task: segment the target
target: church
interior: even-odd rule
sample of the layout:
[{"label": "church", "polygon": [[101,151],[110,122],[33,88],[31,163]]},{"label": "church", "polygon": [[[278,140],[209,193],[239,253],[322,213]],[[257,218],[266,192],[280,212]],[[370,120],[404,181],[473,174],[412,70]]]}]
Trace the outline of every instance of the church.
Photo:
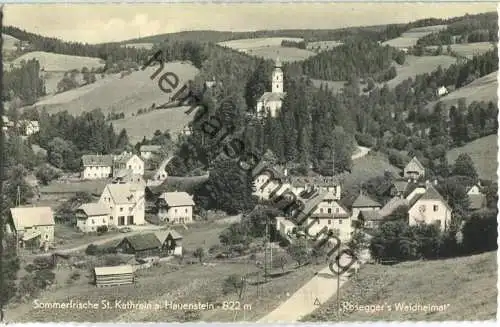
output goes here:
[{"label": "church", "polygon": [[266,92],[261,96],[257,102],[257,115],[261,117],[268,115],[274,118],[278,116],[282,105],[283,100],[286,94],[284,91],[284,83],[282,67],[280,60],[277,58],[274,69],[272,75],[271,86],[272,84],[271,92]]}]

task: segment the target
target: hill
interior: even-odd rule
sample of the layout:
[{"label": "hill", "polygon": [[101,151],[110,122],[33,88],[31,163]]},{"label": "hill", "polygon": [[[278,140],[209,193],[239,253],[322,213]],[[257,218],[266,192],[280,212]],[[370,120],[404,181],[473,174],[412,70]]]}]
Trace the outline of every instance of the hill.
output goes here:
[{"label": "hill", "polygon": [[[439,99],[439,101],[448,106],[455,105],[457,104],[459,99],[464,98],[467,105],[474,101],[484,101],[488,102],[490,101],[497,102],[497,96],[498,82],[497,77],[498,71],[497,71],[477,79],[469,84],[454,91]],[[438,101],[436,101],[426,105],[429,110],[433,108]]]},{"label": "hill", "polygon": [[497,173],[498,163],[497,159],[498,147],[498,139],[497,135],[491,135],[475,140],[461,147],[450,150],[447,154],[448,163],[452,164],[457,159],[460,153],[465,153],[469,154],[473,161],[476,169],[480,178],[491,180],[497,180]]},{"label": "hill", "polygon": [[[105,114],[109,112],[124,113],[126,117],[136,114],[139,109],[149,108],[154,104],[159,105],[170,101],[170,96],[163,92],[158,86],[158,77],[154,81],[149,78],[159,67],[149,67],[143,71],[136,71],[122,78],[118,75],[99,80],[95,83],[46,98],[41,101],[37,102],[34,106],[39,108],[44,107],[50,113],[67,110],[70,114],[77,115],[85,111],[90,111],[100,107]],[[176,62],[165,63],[164,72],[172,72],[178,75],[179,79],[179,84],[178,89],[187,81],[194,78],[198,71],[195,67],[188,63]]]},{"label": "hill", "polygon": [[140,115],[126,117],[126,118],[113,121],[113,124],[116,130],[126,129],[131,144],[135,144],[138,142],[142,141],[143,137],[151,138],[156,130],[164,131],[169,130],[172,136],[177,134],[193,119],[195,112],[194,111],[188,115],[184,113],[189,109],[189,106],[183,106],[174,108],[156,110]]},{"label": "hill", "polygon": [[[497,310],[497,273],[496,252],[489,252],[478,255],[444,260],[407,262],[392,266],[376,265],[366,265],[360,269],[359,275],[346,283],[340,290],[341,303],[347,302],[359,305],[382,305],[383,310],[376,312],[357,311],[351,312],[344,312],[340,318],[341,321],[436,321],[491,320],[495,319]],[[337,321],[337,316],[336,298],[332,298],[301,321]],[[422,310],[414,312],[394,309],[397,304],[443,305],[441,312],[426,312]],[[387,305],[392,306],[392,310],[388,310]]]},{"label": "hill", "polygon": [[353,160],[353,164],[352,166],[351,173],[345,176],[343,182],[344,188],[348,189],[355,186],[360,184],[372,178],[380,176],[384,174],[384,171],[388,171],[392,173],[396,176],[399,174],[400,170],[389,163],[387,158],[383,154],[370,152],[369,154],[358,159]]},{"label": "hill", "polygon": [[388,45],[397,48],[406,48],[411,47],[417,44],[417,40],[429,34],[440,31],[446,29],[447,25],[435,25],[431,26],[419,27],[413,28],[405,32],[399,37],[392,39],[386,41],[381,44],[384,45]]},{"label": "hill", "polygon": [[[451,44],[450,46],[453,52],[455,52],[458,56],[462,56],[470,59],[475,55],[479,55],[484,53],[495,48],[491,42],[475,42],[477,43],[455,44]],[[426,49],[435,51],[439,46],[427,46]],[[443,50],[446,50],[447,46],[442,46]]]},{"label": "hill", "polygon": [[40,51],[34,51],[32,52],[26,53],[19,57],[13,61],[13,65],[20,65],[21,61],[27,61],[33,59],[38,60],[42,69],[46,71],[59,72],[66,72],[75,69],[80,70],[84,67],[90,68],[99,68],[104,66],[104,60],[97,58],[58,54]]},{"label": "hill", "polygon": [[3,42],[3,46],[2,50],[15,50],[17,49],[17,45],[19,41],[19,39],[7,34],[2,34]]},{"label": "hill", "polygon": [[407,55],[404,65],[399,65],[395,64],[397,74],[396,77],[389,81],[387,83],[390,88],[394,88],[395,87],[406,79],[410,78],[414,79],[416,75],[422,74],[429,73],[435,70],[440,66],[445,69],[456,63],[456,58],[449,56],[445,55],[435,56],[417,56]]}]

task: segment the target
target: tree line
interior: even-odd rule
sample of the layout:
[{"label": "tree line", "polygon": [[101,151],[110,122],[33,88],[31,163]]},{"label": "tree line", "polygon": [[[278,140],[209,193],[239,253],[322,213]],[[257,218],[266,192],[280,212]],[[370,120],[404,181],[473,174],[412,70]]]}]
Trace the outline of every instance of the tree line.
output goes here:
[{"label": "tree line", "polygon": [[28,105],[35,103],[38,99],[46,94],[45,88],[45,84],[40,72],[40,64],[35,58],[28,61],[22,61],[19,67],[13,67],[9,70],[5,70],[3,79],[4,87],[2,97],[3,95],[4,100],[11,101],[17,98],[21,100],[23,104]]}]

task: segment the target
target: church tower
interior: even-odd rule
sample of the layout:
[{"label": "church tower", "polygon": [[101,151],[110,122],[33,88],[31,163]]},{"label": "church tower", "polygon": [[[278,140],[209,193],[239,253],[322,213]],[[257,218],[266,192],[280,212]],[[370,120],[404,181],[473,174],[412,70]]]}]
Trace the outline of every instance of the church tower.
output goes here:
[{"label": "church tower", "polygon": [[284,84],[283,77],[283,72],[281,68],[282,66],[280,61],[278,57],[275,63],[275,67],[273,72],[272,75],[272,82],[271,80],[272,86],[272,93],[283,93],[284,91],[283,82]]}]

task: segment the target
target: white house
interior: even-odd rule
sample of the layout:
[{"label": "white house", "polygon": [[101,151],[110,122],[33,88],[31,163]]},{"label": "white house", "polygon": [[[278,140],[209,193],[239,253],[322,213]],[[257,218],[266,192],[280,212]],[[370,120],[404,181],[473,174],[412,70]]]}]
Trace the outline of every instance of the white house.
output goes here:
[{"label": "white house", "polygon": [[377,211],[381,209],[382,205],[368,196],[362,193],[360,193],[360,194],[355,200],[351,206],[352,210],[352,217],[353,221],[357,220],[361,212],[370,211]]},{"label": "white house", "polygon": [[82,155],[82,163],[83,169],[81,173],[81,179],[102,179],[110,177],[112,173],[113,158],[109,155]]},{"label": "white house", "polygon": [[119,155],[114,157],[113,168],[113,176],[115,176],[126,170],[132,171],[133,175],[144,175],[144,161],[138,156],[132,153],[128,152],[124,152]]},{"label": "white house", "polygon": [[469,199],[469,208],[472,210],[476,210],[484,208],[486,205],[486,196],[482,191],[482,186],[480,182],[478,182],[478,183],[469,187],[467,191],[467,195]]},{"label": "white house", "polygon": [[425,176],[425,168],[421,162],[415,157],[413,157],[409,163],[405,166],[404,171],[404,177],[412,179],[418,179]]},{"label": "white house", "polygon": [[296,226],[292,221],[288,220],[284,217],[276,217],[276,230],[282,234],[283,235],[287,235],[287,236],[291,235],[296,227]]},{"label": "white house", "polygon": [[409,208],[408,212],[409,216],[409,225],[415,225],[420,223],[431,224],[437,223],[441,230],[447,230],[450,225],[452,211],[449,205],[442,197],[432,184],[428,183],[426,189],[425,193],[414,196],[409,203]]},{"label": "white house", "polygon": [[147,160],[151,158],[155,155],[159,153],[160,153],[161,147],[162,146],[156,145],[142,145],[140,148],[140,156],[145,160]]},{"label": "white house", "polygon": [[25,130],[24,131],[26,136],[29,136],[38,133],[40,129],[38,121],[26,121],[24,122],[24,126]]},{"label": "white house", "polygon": [[10,126],[10,122],[8,117],[6,116],[2,116],[3,124],[2,130],[5,131],[7,131]]},{"label": "white house", "polygon": [[162,250],[166,251],[169,255],[181,256],[183,252],[182,249],[182,241],[183,237],[179,233],[172,229],[170,230],[165,230],[157,231],[154,233],[162,245]]},{"label": "white house", "polygon": [[153,184],[156,183],[162,183],[167,179],[168,175],[166,168],[169,163],[174,157],[171,157],[164,159],[156,170],[152,179]]},{"label": "white house", "polygon": [[19,207],[10,209],[10,216],[8,217],[7,232],[15,234],[21,247],[38,247],[45,246],[46,248],[50,245],[54,243],[54,229],[55,223],[52,209],[49,207]]},{"label": "white house", "polygon": [[291,189],[294,194],[298,196],[304,191],[314,189],[320,192],[328,192],[333,195],[335,200],[340,200],[341,196],[341,189],[340,182],[338,178],[334,176],[318,176],[312,177],[294,176],[289,178]]},{"label": "white house", "polygon": [[443,96],[447,94],[448,94],[448,89],[444,86],[442,86],[438,88],[437,91],[436,90],[438,96]]},{"label": "white house", "polygon": [[102,203],[98,202],[96,203],[87,203],[83,204],[75,211],[76,221],[76,227],[81,231],[85,233],[96,232],[98,227],[103,226],[108,226],[111,213],[111,209]]},{"label": "white house", "polygon": [[286,191],[291,189],[291,185],[286,180],[285,172],[282,172],[279,168],[266,166],[265,164],[259,164],[254,170],[254,188],[252,194],[260,198],[260,199],[269,200],[269,199],[280,195]]},{"label": "white house", "polygon": [[137,184],[128,183],[122,184],[118,183],[116,184],[108,184],[103,191],[99,201],[101,203],[110,209],[109,221],[109,225],[118,226],[137,225],[141,225],[145,224],[145,205],[144,188]]},{"label": "white house", "polygon": [[193,222],[193,209],[195,204],[192,198],[192,196],[185,192],[165,192],[159,196],[156,203],[157,207],[157,213],[158,217],[161,222],[177,223],[186,224]]},{"label": "white house", "polygon": [[275,63],[275,68],[272,74],[271,81],[272,87],[270,92],[266,92],[258,99],[257,104],[256,110],[258,116],[265,116],[269,114],[272,117],[276,117],[279,113],[282,106],[283,100],[286,95],[284,91],[284,79],[281,62],[278,57]]},{"label": "white house", "polygon": [[348,241],[351,237],[354,227],[350,212],[338,202],[330,192],[318,192],[307,200],[301,214],[308,216],[304,226],[309,226],[307,233],[311,236],[315,236],[319,232],[326,227],[329,230],[336,231],[340,240],[343,241]]}]

